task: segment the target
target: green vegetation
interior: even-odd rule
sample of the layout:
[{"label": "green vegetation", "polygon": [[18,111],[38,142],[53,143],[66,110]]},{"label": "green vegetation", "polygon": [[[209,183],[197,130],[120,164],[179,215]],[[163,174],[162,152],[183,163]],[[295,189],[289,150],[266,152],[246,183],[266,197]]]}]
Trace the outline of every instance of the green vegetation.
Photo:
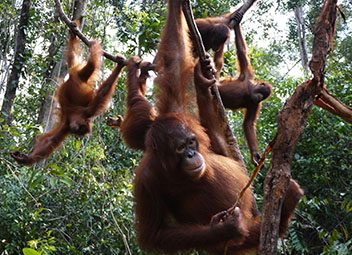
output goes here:
[{"label": "green vegetation", "polygon": [[[8,154],[16,148],[27,152],[31,147],[35,135],[42,132],[46,122],[37,124],[40,105],[55,90],[56,78],[45,79],[51,58],[56,64],[62,59],[66,38],[66,28],[62,23],[54,22],[53,2],[33,0],[27,29],[27,42],[23,69],[12,111],[12,125],[6,125],[4,117],[0,119],[0,254],[8,255],[17,254],[33,255],[70,254],[130,254],[144,254],[139,249],[135,239],[132,190],[133,180],[133,170],[138,164],[141,154],[130,150],[125,146],[118,132],[105,125],[105,117],[124,113],[125,91],[123,74],[121,78],[109,112],[94,121],[94,131],[91,137],[81,140],[71,137],[46,161],[31,167],[19,167]],[[281,254],[352,254],[352,126],[339,118],[315,107],[297,148],[292,166],[292,175],[303,187],[306,195],[301,203],[286,238],[280,244]],[[311,30],[322,1],[271,1],[259,1],[246,16],[244,27],[249,43],[250,56],[259,78],[271,82],[274,88],[274,95],[264,103],[258,126],[258,137],[262,151],[276,133],[276,117],[286,99],[305,78],[297,64],[298,75],[288,71],[300,58],[294,20],[289,20],[287,36],[283,31],[277,31],[269,11],[274,11],[278,14],[291,14],[298,3],[305,7],[307,31],[308,51],[311,47]],[[90,0],[87,5],[84,32],[89,38],[98,38],[108,52],[131,56],[137,54],[144,58],[154,54],[164,20],[164,1]],[[326,74],[326,84],[332,94],[351,107],[352,99],[352,18],[352,2],[342,1],[347,19],[345,24],[339,17],[334,51],[330,54]],[[0,88],[4,90],[13,55],[16,28],[21,6],[7,0],[0,2]],[[240,1],[224,1],[202,0],[194,4],[196,16],[216,15],[226,11]],[[249,163],[249,154],[245,144],[241,127],[242,113],[229,113],[231,124],[239,141],[245,159]],[[235,75],[235,53],[231,46],[225,55],[225,74]],[[262,185],[265,175],[263,171],[254,182],[259,205],[262,200]],[[264,27],[269,27],[276,33],[265,33],[250,24],[257,20]],[[74,1],[63,1],[66,13],[70,13]],[[104,59],[104,74],[108,73],[113,64]],[[49,46],[53,43],[57,49],[48,57]]]}]

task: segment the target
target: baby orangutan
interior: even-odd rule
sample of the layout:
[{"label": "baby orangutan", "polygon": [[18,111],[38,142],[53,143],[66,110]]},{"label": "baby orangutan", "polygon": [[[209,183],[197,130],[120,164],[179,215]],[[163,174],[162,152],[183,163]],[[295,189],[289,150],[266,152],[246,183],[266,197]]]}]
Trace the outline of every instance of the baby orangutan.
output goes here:
[{"label": "baby orangutan", "polygon": [[79,61],[80,49],[80,42],[74,33],[70,33],[66,56],[69,72],[69,76],[68,80],[61,84],[56,93],[59,106],[59,117],[53,129],[37,137],[35,144],[32,150],[29,154],[24,154],[18,151],[11,153],[11,155],[19,164],[30,165],[48,157],[56,148],[58,148],[69,134],[83,136],[91,133],[94,118],[104,113],[115,90],[116,82],[124,65],[117,65],[114,69],[111,74],[100,86],[97,90],[93,89],[100,71],[102,51],[100,44],[96,41],[90,41],[89,50],[89,57],[86,65]]}]

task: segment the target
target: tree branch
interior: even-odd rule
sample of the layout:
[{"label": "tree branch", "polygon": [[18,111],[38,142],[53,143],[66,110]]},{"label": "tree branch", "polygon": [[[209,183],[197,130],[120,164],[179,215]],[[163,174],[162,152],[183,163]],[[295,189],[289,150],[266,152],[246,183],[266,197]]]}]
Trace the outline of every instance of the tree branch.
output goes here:
[{"label": "tree branch", "polygon": [[335,29],[335,25],[337,10],[336,0],[332,0],[330,5],[328,1],[325,1],[323,8],[319,17],[315,25],[313,45],[313,51],[312,58],[309,64],[309,66],[314,77],[313,79],[317,81],[320,86],[323,87],[323,84],[326,58],[329,53],[333,47],[333,42]]},{"label": "tree branch", "polygon": [[321,92],[323,85],[325,64],[327,55],[331,48],[333,39],[336,16],[336,5],[337,0],[326,0],[316,24],[314,35],[313,56],[310,65],[314,78],[298,86],[295,92],[286,103],[283,109],[278,116],[278,128],[276,140],[273,146],[271,163],[264,185],[264,206],[259,249],[259,254],[276,254],[277,246],[277,241],[279,237],[279,226],[283,199],[287,190],[291,175],[291,166],[294,150],[299,138],[305,127],[306,122],[312,108],[315,99]]},{"label": "tree branch", "polygon": [[348,106],[345,105],[332,95],[330,94],[328,90],[324,87],[324,88],[319,97],[314,103],[315,105],[320,107],[321,108],[330,112],[331,113],[340,117],[349,123],[352,123],[352,108]]},{"label": "tree branch", "polygon": [[[196,51],[197,55],[202,63],[206,62],[207,56],[206,58],[206,53],[201,36],[199,32],[198,28],[195,23],[193,12],[189,0],[185,0],[183,6],[183,12],[187,23],[189,28],[190,35],[194,48]],[[206,76],[210,77],[214,76],[214,70],[212,70],[210,74],[209,72]]]},{"label": "tree branch", "polygon": [[[233,20],[231,19],[235,18],[236,14],[238,14],[242,16],[245,14],[254,3],[255,2],[257,1],[255,0],[249,0],[247,1],[239,8],[230,15],[230,19]],[[235,24],[235,23],[231,21],[230,23],[230,26],[233,28]]]},{"label": "tree branch", "polygon": [[[59,0],[54,0],[56,8],[56,10],[62,22],[63,21],[71,30],[71,31],[81,39],[83,43],[89,46],[89,41],[82,33],[77,27],[74,22],[71,21],[66,15],[63,11],[61,4]],[[111,55],[112,54],[105,52],[107,51],[103,51],[103,56],[112,61],[116,63],[126,65],[125,61],[126,61],[124,57],[119,55],[115,56]]]},{"label": "tree branch", "polygon": [[[56,8],[56,10],[62,22],[64,22],[74,34],[80,38],[82,42],[88,46],[89,46],[89,41],[85,35],[78,29],[74,22],[71,21],[64,12],[62,8],[61,4],[59,0],[54,0]],[[108,59],[120,65],[127,65],[127,61],[126,58],[119,54],[115,56],[105,51],[103,51],[103,56]],[[145,67],[147,71],[148,70],[154,70],[155,66],[152,65]]]}]

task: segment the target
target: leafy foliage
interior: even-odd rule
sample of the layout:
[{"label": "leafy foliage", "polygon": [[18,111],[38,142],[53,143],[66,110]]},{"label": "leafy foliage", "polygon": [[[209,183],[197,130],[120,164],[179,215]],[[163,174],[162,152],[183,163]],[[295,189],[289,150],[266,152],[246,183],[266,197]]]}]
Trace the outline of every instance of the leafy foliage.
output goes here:
[{"label": "leafy foliage", "polygon": [[[49,80],[47,74],[52,72],[50,63],[59,63],[62,59],[66,38],[66,27],[55,18],[52,1],[33,1],[27,34],[28,38],[26,61],[17,97],[13,109],[13,126],[4,125],[4,119],[0,120],[0,254],[23,254],[27,255],[48,254],[130,254],[144,254],[139,249],[135,240],[132,190],[133,170],[138,163],[141,155],[126,148],[118,132],[107,127],[103,116],[94,121],[94,132],[91,137],[80,140],[72,137],[45,162],[32,167],[18,167],[9,156],[9,152],[17,149],[29,151],[35,135],[43,131],[44,125],[36,124],[38,109],[48,92],[53,93],[57,82]],[[303,187],[306,195],[301,203],[287,237],[278,245],[282,254],[352,254],[352,166],[350,158],[352,143],[352,127],[338,118],[315,107],[296,151],[293,164],[292,175]],[[244,24],[250,57],[258,78],[273,83],[274,95],[264,103],[257,128],[261,151],[272,140],[276,131],[276,117],[286,100],[304,79],[303,74],[291,76],[289,70],[299,58],[299,53],[294,20],[290,21],[287,34],[278,28],[271,18],[277,14],[290,14],[297,5],[302,5],[306,11],[306,23],[311,30],[322,1],[259,1],[249,15],[245,17]],[[121,53],[128,57],[136,54],[149,59],[155,52],[165,18],[165,2],[157,0],[128,1],[124,0],[88,1],[84,32],[88,37],[100,39],[106,50],[112,53]],[[347,19],[345,24],[338,19],[334,52],[330,54],[326,74],[326,83],[330,91],[346,104],[352,103],[352,71],[351,3],[342,1]],[[0,89],[5,84],[6,74],[13,55],[15,27],[18,19],[20,4],[15,4],[11,1],[1,1],[0,9]],[[200,0],[192,2],[196,17],[214,16],[228,11],[241,1],[230,0],[226,1]],[[228,115],[246,161],[252,169],[241,126],[243,114],[229,112]],[[121,75],[110,111],[107,115],[112,116],[124,113],[125,95],[125,75]],[[224,75],[236,76],[236,56],[232,41],[225,55]],[[255,188],[259,206],[262,200],[262,185],[265,175],[263,171],[256,180]],[[104,75],[108,73],[114,64],[104,61]],[[72,2],[62,1],[67,14],[71,8]],[[65,73],[63,68],[57,72],[59,76]],[[309,45],[311,33],[307,31]],[[55,46],[53,51],[49,53],[50,46]]]}]

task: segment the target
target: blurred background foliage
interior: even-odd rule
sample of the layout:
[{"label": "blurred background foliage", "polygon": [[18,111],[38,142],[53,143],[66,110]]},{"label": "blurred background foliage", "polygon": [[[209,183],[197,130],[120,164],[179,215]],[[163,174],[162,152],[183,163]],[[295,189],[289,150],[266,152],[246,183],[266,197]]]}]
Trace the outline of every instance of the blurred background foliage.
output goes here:
[{"label": "blurred background foliage", "polygon": [[[125,146],[117,130],[113,130],[105,125],[105,117],[124,113],[125,91],[125,74],[121,76],[110,110],[95,121],[93,134],[90,138],[78,139],[72,136],[47,160],[32,167],[20,167],[9,157],[9,152],[16,149],[27,151],[31,148],[34,136],[42,132],[47,123],[37,121],[40,106],[48,93],[52,96],[59,81],[53,77],[49,83],[45,75],[51,67],[49,63],[57,63],[62,60],[67,34],[67,28],[56,19],[52,0],[32,0],[28,25],[25,29],[27,38],[22,69],[15,100],[12,109],[12,120],[10,124],[0,117],[0,254],[46,255],[51,254],[145,254],[139,250],[135,240],[132,190],[133,170],[138,164],[141,154],[130,150]],[[286,239],[279,243],[280,254],[352,254],[352,137],[352,127],[340,119],[315,107],[295,152],[291,175],[303,186],[306,195],[300,204]],[[257,128],[261,151],[271,141],[276,131],[276,117],[286,100],[306,77],[301,67],[296,27],[293,11],[299,6],[304,9],[304,22],[306,30],[308,57],[310,53],[314,23],[322,5],[322,0],[308,1],[304,0],[290,1],[259,1],[245,17],[243,23],[251,60],[256,71],[257,78],[272,82],[274,89],[274,95],[264,103]],[[105,50],[113,54],[120,53],[126,56],[138,55],[151,61],[155,53],[165,19],[165,2],[157,0],[139,0],[135,1],[117,0],[89,0],[86,9],[84,32],[89,38],[96,38],[102,42]],[[340,3],[347,20],[338,17],[334,50],[329,56],[326,72],[326,83],[331,93],[350,106],[352,99],[352,18],[352,2],[345,0]],[[16,29],[20,15],[22,0],[5,0],[0,2],[0,94],[2,99],[14,55]],[[196,17],[214,16],[233,10],[240,1],[192,0]],[[249,154],[242,133],[242,113],[227,113],[249,168],[253,168],[249,162]],[[232,39],[227,47],[223,76],[236,76],[236,57]],[[255,181],[255,190],[259,205],[262,200],[262,185],[265,175],[263,171]],[[61,1],[66,13],[72,13],[73,0]],[[103,75],[108,75],[114,64],[104,60]],[[50,46],[56,49],[48,56]]]}]

